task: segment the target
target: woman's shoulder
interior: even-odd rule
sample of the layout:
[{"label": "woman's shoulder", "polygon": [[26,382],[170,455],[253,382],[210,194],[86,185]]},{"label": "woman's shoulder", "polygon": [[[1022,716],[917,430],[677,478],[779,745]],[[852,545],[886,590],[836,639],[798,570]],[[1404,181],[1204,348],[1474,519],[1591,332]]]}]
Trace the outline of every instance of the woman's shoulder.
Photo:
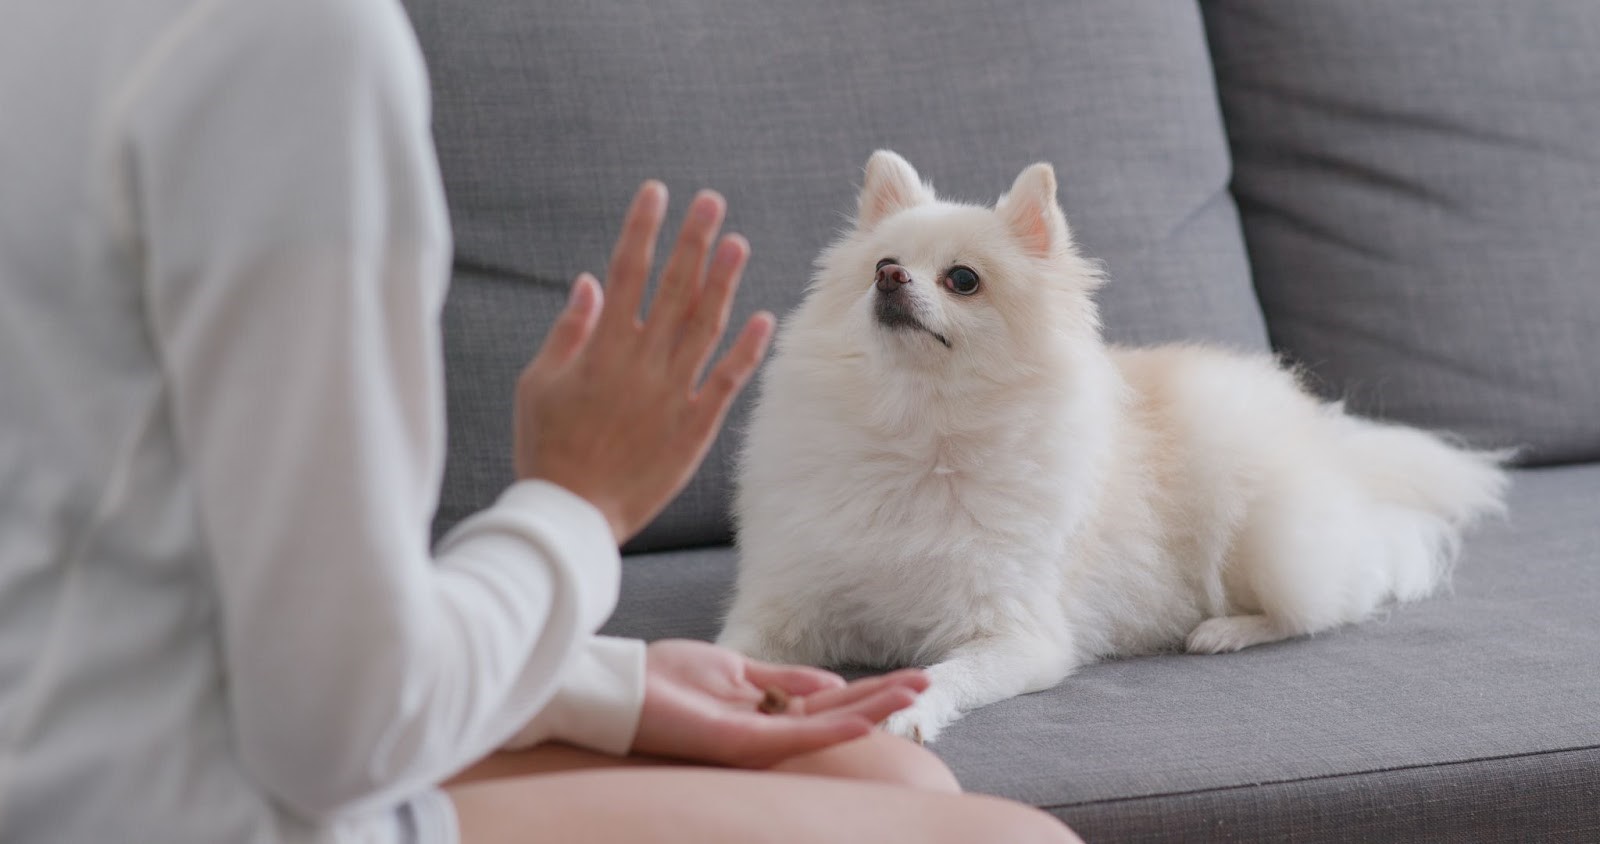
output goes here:
[{"label": "woman's shoulder", "polygon": [[208,33],[196,35],[234,43],[242,50],[261,54],[285,62],[306,62],[346,70],[363,67],[389,68],[416,57],[415,36],[400,0],[198,0],[198,5],[212,4]]},{"label": "woman's shoulder", "polygon": [[165,30],[149,40],[126,100],[137,103],[135,123],[164,126],[186,123],[198,114],[215,112],[214,103],[231,99],[235,110],[251,100],[269,111],[289,111],[304,123],[329,110],[361,110],[364,103],[384,103],[414,115],[426,115],[429,97],[427,76],[415,35],[399,0],[137,0],[167,14]]}]

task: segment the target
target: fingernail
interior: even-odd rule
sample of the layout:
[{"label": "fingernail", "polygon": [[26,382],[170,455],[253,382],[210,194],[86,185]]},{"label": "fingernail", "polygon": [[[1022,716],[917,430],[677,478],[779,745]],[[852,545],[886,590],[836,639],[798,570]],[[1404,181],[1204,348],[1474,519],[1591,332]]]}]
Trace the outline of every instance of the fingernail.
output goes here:
[{"label": "fingernail", "polygon": [[713,222],[717,216],[718,196],[715,192],[704,190],[697,194],[694,200],[694,217],[701,222]]},{"label": "fingernail", "polygon": [[569,306],[578,310],[585,310],[593,298],[594,285],[585,281],[591,277],[586,273],[579,275],[569,294]]},{"label": "fingernail", "polygon": [[641,185],[640,192],[645,196],[648,206],[653,210],[664,211],[667,200],[668,192],[665,184],[657,180],[652,179],[646,181]]},{"label": "fingernail", "polygon": [[718,247],[715,257],[715,263],[719,265],[724,266],[734,263],[737,259],[740,251],[739,245],[728,238],[724,238]]}]

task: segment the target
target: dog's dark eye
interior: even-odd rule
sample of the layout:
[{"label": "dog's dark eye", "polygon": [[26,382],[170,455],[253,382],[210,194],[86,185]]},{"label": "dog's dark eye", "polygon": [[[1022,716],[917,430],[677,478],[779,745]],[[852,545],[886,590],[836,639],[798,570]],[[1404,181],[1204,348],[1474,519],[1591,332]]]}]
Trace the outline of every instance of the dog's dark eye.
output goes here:
[{"label": "dog's dark eye", "polygon": [[880,270],[886,266],[897,263],[896,258],[883,258],[877,262],[875,270]]},{"label": "dog's dark eye", "polygon": [[945,284],[952,292],[965,296],[976,293],[980,285],[980,280],[976,272],[966,266],[956,266],[947,272],[945,279]]}]

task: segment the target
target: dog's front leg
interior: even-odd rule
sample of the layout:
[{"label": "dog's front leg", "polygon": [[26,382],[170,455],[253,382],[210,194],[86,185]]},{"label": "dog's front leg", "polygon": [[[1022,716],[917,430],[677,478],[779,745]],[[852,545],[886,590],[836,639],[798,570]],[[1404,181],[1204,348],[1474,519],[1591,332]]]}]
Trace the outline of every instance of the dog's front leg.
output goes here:
[{"label": "dog's front leg", "polygon": [[1017,695],[1046,689],[1058,683],[1076,666],[1067,640],[1051,641],[1036,635],[987,635],[954,648],[944,660],[927,668],[931,684],[914,705],[887,718],[884,727],[890,732],[924,742],[931,742],[964,712]]}]

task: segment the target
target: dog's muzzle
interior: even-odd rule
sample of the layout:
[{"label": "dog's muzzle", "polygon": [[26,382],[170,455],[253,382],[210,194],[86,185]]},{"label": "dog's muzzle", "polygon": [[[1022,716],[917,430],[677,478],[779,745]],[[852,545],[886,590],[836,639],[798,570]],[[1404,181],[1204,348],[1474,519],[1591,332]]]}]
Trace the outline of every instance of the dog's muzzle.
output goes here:
[{"label": "dog's muzzle", "polygon": [[875,278],[874,315],[879,324],[891,329],[902,329],[927,332],[947,348],[951,347],[949,340],[943,335],[931,329],[917,317],[908,288],[913,279],[905,267],[895,264],[888,264],[878,269]]}]

